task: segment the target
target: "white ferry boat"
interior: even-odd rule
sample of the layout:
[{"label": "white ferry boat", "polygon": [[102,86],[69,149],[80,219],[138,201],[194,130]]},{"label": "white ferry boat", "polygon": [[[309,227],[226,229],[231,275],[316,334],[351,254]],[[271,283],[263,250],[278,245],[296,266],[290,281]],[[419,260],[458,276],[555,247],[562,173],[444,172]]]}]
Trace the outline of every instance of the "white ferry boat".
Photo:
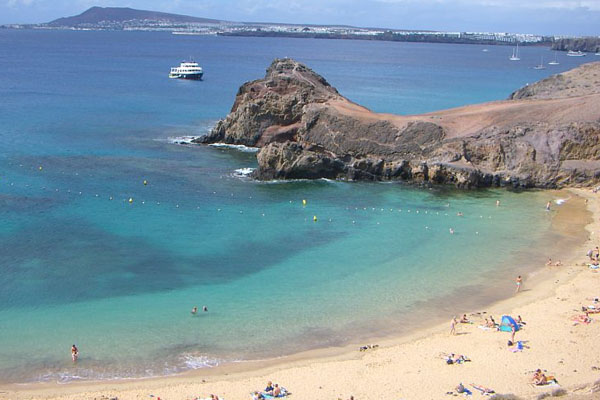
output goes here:
[{"label": "white ferry boat", "polygon": [[575,57],[579,57],[586,56],[586,53],[585,53],[581,51],[576,51],[570,50],[567,52],[567,56]]},{"label": "white ferry boat", "polygon": [[203,69],[196,62],[188,61],[190,62],[183,61],[185,62],[181,62],[179,67],[173,67],[170,69],[169,78],[201,80],[203,75]]}]

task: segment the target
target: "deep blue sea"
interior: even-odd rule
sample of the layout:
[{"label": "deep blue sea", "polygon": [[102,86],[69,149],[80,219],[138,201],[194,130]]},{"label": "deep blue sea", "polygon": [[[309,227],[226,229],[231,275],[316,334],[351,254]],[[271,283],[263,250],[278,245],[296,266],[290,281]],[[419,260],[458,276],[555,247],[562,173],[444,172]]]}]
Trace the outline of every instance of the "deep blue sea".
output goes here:
[{"label": "deep blue sea", "polygon": [[[175,145],[172,138],[202,134],[228,113],[241,83],[262,77],[273,58],[289,56],[306,63],[350,99],[379,112],[411,114],[505,98],[522,85],[571,68],[594,57],[571,58],[558,54],[560,65],[541,70],[532,69],[543,55],[548,62],[554,57],[547,48],[522,47],[520,62],[510,62],[511,47],[448,45],[332,40],[182,36],[152,32],[119,32],[0,30],[0,359],[0,382],[60,381],[161,375],[228,362],[269,358],[318,347],[338,346],[368,338],[409,332],[418,322],[450,317],[462,306],[484,303],[509,291],[521,259],[532,256],[531,248],[547,243],[552,214],[544,211],[547,195],[537,192],[518,193],[502,190],[460,192],[445,188],[429,190],[398,184],[309,181],[257,183],[240,176],[235,170],[255,167],[255,153],[211,147]],[[200,82],[167,79],[168,69],[191,56],[203,66],[206,77]],[[70,346],[76,343],[81,353],[77,366],[70,361]],[[193,317],[190,308],[205,305],[210,311]]]}]

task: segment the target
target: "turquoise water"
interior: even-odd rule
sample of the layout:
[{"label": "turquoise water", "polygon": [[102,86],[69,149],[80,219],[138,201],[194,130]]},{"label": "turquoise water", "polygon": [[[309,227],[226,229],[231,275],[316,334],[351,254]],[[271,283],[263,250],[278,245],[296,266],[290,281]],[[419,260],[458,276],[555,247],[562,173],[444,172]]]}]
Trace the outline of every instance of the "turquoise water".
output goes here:
[{"label": "turquoise water", "polygon": [[[236,169],[255,167],[254,154],[228,149],[172,144],[172,137],[202,134],[228,112],[240,83],[262,76],[273,57],[291,56],[306,62],[350,98],[376,111],[409,114],[506,97],[514,89],[555,71],[530,69],[548,49],[523,48],[521,64],[508,62],[509,48],[492,48],[485,54],[479,46],[353,42],[347,41],[173,36],[165,33],[29,31],[2,30],[0,34],[0,234],[0,376],[2,382],[61,381],[161,375],[233,361],[273,357],[317,347],[342,345],[363,338],[407,331],[406,318],[434,303],[436,311],[423,314],[424,320],[441,311],[451,314],[463,298],[479,296],[490,280],[511,281],[519,255],[546,236],[551,216],[542,209],[546,199],[542,194],[501,191],[456,192],[449,189],[418,189],[398,184],[332,182],[328,181],[256,183],[238,175]],[[204,82],[167,80],[168,68],[191,54],[206,68]],[[70,363],[70,346],[75,342],[82,351],[79,364]],[[192,318],[191,307],[206,305],[210,311]],[[582,61],[563,57],[560,71]]]}]

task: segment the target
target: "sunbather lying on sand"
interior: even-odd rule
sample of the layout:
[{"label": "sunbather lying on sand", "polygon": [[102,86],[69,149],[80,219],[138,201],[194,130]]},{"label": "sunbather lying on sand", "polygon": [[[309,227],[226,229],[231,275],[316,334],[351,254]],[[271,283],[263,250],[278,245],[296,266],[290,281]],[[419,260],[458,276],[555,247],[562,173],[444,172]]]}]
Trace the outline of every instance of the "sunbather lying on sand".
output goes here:
[{"label": "sunbather lying on sand", "polygon": [[590,319],[587,313],[584,315],[578,315],[572,318],[572,320],[576,323],[581,323],[588,324],[592,322],[591,317]]},{"label": "sunbather lying on sand", "polygon": [[448,364],[461,364],[465,362],[470,362],[471,360],[467,357],[463,355],[453,354],[455,353],[447,354],[442,353],[442,357],[446,362]]},{"label": "sunbather lying on sand", "polygon": [[359,351],[366,351],[370,349],[374,349],[379,347],[379,345],[375,344],[373,345],[369,345],[361,346],[359,349]]},{"label": "sunbather lying on sand", "polygon": [[600,313],[600,308],[598,308],[594,306],[582,306],[582,311],[586,313],[587,314],[591,313],[592,314],[596,313]]},{"label": "sunbather lying on sand", "polygon": [[536,385],[537,386],[545,385],[551,383],[558,383],[555,377],[553,376],[547,376],[539,369],[537,369],[534,374],[532,378],[532,384]]}]

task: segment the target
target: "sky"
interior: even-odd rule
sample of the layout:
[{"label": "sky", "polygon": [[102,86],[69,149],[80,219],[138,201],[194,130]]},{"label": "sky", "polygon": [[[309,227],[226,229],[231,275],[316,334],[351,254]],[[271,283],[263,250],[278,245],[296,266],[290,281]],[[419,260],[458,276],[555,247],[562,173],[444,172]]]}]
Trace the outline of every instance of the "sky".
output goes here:
[{"label": "sky", "polygon": [[0,24],[47,22],[60,17],[76,15],[93,6],[114,7],[126,7],[183,14],[224,20],[252,22],[278,22],[308,24],[346,24],[355,26],[452,31],[507,32],[532,33],[550,35],[600,36],[600,0],[0,0]]}]

